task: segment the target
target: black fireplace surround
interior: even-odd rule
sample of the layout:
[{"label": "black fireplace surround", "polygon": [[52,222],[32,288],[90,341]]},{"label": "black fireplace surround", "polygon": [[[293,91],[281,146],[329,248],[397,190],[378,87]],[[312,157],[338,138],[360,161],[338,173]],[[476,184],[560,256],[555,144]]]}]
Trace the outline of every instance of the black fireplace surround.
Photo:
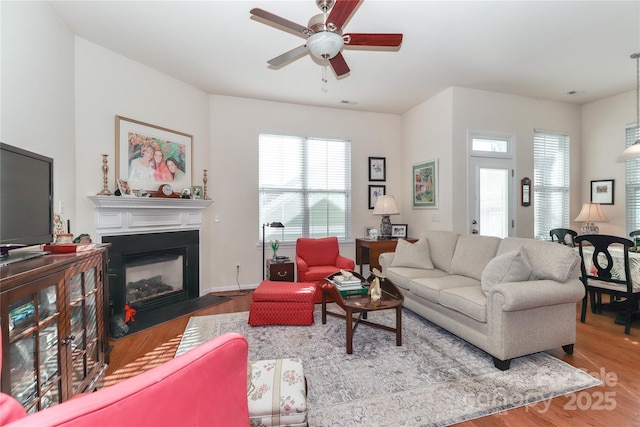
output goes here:
[{"label": "black fireplace surround", "polygon": [[182,288],[175,291],[153,296],[133,305],[137,312],[135,316],[136,323],[149,321],[156,317],[164,317],[166,309],[180,302],[199,298],[199,231],[181,231],[177,232],[169,232],[123,235],[103,236],[102,241],[106,243],[111,243],[108,265],[109,281],[109,299],[111,316],[118,316],[123,314],[126,301],[126,266],[166,259],[182,257],[183,261],[182,271],[183,275]]}]

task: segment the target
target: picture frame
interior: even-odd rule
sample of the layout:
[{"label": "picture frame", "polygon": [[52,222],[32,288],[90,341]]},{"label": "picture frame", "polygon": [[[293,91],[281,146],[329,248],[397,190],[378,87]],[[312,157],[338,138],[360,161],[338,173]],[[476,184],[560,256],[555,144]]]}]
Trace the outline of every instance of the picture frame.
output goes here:
[{"label": "picture frame", "polygon": [[369,181],[386,181],[386,158],[382,157],[369,157]]},{"label": "picture frame", "polygon": [[412,166],[412,191],[413,195],[412,208],[421,208],[434,209],[438,207],[438,161],[435,159],[417,163]]},{"label": "picture frame", "polygon": [[123,179],[118,179],[117,181],[119,192],[120,190],[120,196],[127,197],[136,197],[136,195],[132,190],[127,180]]},{"label": "picture frame", "polygon": [[198,186],[192,186],[191,189],[191,198],[194,199],[203,199],[203,186],[202,186],[196,185]]},{"label": "picture frame", "polygon": [[391,237],[396,238],[407,238],[408,229],[408,225],[406,224],[392,224],[391,229]]},{"label": "picture frame", "polygon": [[614,205],[614,182],[613,178],[608,180],[591,180],[591,203],[595,203],[603,205]]},{"label": "picture frame", "polygon": [[376,228],[372,226],[365,226],[364,229],[364,238],[366,239],[370,239],[370,231]]},{"label": "picture frame", "polygon": [[386,186],[384,185],[369,185],[368,188],[369,188],[368,195],[368,203],[369,209],[374,209],[378,196],[385,195],[386,193]]},{"label": "picture frame", "polygon": [[156,191],[162,184],[169,184],[174,188],[190,187],[192,183],[193,163],[193,136],[185,133],[120,116],[116,116],[116,153],[115,168],[116,180],[123,179],[127,181],[132,190]]}]

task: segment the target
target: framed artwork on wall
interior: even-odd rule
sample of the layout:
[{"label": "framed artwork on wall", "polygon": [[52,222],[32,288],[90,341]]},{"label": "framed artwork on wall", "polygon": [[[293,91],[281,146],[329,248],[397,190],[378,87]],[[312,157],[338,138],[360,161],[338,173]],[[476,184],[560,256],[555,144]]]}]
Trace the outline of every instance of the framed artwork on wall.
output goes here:
[{"label": "framed artwork on wall", "polygon": [[378,196],[385,195],[386,191],[386,186],[384,185],[369,185],[368,201],[369,209],[374,209]]},{"label": "framed artwork on wall", "polygon": [[386,181],[386,158],[382,157],[369,157],[369,181]]},{"label": "framed artwork on wall", "polygon": [[591,181],[591,203],[596,203],[604,205],[614,205],[614,180],[612,179],[610,180],[599,180]]},{"label": "framed artwork on wall", "polygon": [[438,164],[437,159],[414,164],[412,167],[413,208],[438,208]]},{"label": "framed artwork on wall", "polygon": [[116,180],[123,179],[127,181],[132,190],[147,190],[154,191],[164,184],[169,184],[174,188],[190,187],[192,182],[192,154],[193,136],[188,134],[123,117],[116,115],[116,159],[115,166]]}]

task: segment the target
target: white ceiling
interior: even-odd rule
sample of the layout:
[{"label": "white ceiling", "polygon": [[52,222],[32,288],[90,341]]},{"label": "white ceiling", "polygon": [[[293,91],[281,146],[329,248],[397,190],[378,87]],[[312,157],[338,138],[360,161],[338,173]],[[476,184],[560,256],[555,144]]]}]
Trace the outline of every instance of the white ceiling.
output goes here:
[{"label": "white ceiling", "polygon": [[[449,87],[457,86],[581,104],[636,89],[636,63],[629,55],[640,50],[640,1],[500,1],[400,1],[364,0],[343,28],[345,32],[404,33],[403,43],[397,51],[381,51],[345,48],[343,54],[352,71],[338,80],[329,67],[325,92],[321,81],[323,68],[307,54],[278,69],[270,69],[266,61],[303,44],[305,39],[251,17],[249,10],[258,7],[305,26],[310,17],[320,12],[313,0],[264,1],[201,1],[51,1],[52,6],[78,36],[188,83],[209,93],[320,106],[400,114]],[[568,91],[580,91],[581,95],[567,95]]]}]

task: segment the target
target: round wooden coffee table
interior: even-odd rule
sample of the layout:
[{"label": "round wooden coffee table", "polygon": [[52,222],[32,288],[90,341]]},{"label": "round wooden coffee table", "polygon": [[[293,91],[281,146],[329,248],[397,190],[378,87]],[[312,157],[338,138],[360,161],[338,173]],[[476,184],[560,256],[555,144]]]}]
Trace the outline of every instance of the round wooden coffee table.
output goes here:
[{"label": "round wooden coffee table", "polygon": [[[352,344],[353,334],[360,323],[376,328],[385,330],[396,333],[396,346],[402,346],[402,305],[404,298],[401,292],[392,282],[387,279],[381,280],[382,299],[373,302],[368,294],[343,296],[329,279],[325,279],[320,285],[322,289],[322,323],[326,324],[327,315],[336,317],[346,319],[346,346],[347,354],[352,354],[353,348]],[[385,310],[394,308],[396,312],[396,324],[395,328],[368,321],[367,314],[370,311]],[[337,313],[327,310],[327,299],[328,297],[334,300],[345,312],[345,314]],[[366,281],[362,276],[354,272],[354,276]],[[354,313],[358,314],[357,318],[354,318]]]}]

